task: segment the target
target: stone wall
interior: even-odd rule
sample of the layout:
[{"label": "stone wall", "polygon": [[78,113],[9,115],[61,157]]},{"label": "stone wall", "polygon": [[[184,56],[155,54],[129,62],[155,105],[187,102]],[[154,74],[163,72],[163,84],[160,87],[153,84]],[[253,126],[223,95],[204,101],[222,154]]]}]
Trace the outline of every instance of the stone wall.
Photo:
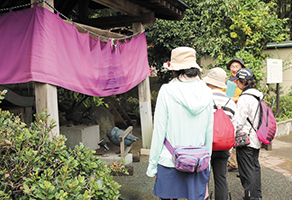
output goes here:
[{"label": "stone wall", "polygon": [[279,137],[289,135],[292,131],[291,127],[292,125],[292,119],[288,119],[290,120],[282,121],[277,123],[277,131],[275,137]]}]

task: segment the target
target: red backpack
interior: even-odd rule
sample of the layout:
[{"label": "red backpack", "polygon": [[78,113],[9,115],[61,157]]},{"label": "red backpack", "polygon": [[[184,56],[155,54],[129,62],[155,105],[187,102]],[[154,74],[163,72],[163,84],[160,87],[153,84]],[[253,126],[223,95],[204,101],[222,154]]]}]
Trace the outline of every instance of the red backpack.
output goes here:
[{"label": "red backpack", "polygon": [[235,129],[233,124],[230,119],[224,111],[225,110],[230,112],[234,114],[234,111],[227,107],[226,106],[227,105],[229,101],[225,104],[225,106],[219,106],[214,103],[214,107],[216,110],[214,114],[213,133],[213,145],[212,150],[214,151],[229,150],[234,146],[235,142]]},{"label": "red backpack", "polygon": [[260,111],[259,121],[257,129],[255,128],[254,128],[253,124],[249,118],[247,118],[248,122],[250,123],[252,127],[255,131],[260,141],[267,145],[274,139],[276,133],[277,127],[276,119],[275,118],[273,114],[272,110],[263,100],[265,96],[265,94],[262,99],[252,94],[244,93],[245,94],[250,95],[256,98],[259,102],[256,112],[255,117],[258,111]]}]

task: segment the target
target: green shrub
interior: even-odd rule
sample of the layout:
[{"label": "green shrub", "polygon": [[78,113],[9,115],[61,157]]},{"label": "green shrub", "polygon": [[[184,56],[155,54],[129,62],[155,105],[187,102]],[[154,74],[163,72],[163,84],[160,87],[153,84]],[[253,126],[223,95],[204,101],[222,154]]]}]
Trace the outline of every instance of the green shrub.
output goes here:
[{"label": "green shrub", "polygon": [[284,95],[283,88],[280,84],[279,91],[279,97],[280,95],[279,102],[279,117],[277,117],[277,99],[276,95],[277,93],[275,84],[271,84],[271,86],[269,89],[269,94],[267,94],[267,87],[262,91],[265,95],[266,93],[266,98],[264,100],[267,104],[267,105],[271,107],[274,115],[276,117],[276,121],[278,122],[280,121],[284,121],[292,118],[292,86],[289,91],[289,93],[285,94]]},{"label": "green shrub", "polygon": [[[279,102],[280,100],[279,113],[279,118],[276,118],[277,121],[284,121],[292,118],[292,92],[289,92],[289,93],[283,96],[281,96]],[[274,113],[276,113],[276,108],[273,109]]]},{"label": "green shrub", "polygon": [[114,181],[111,175],[111,168],[94,155],[94,151],[90,151],[81,144],[73,150],[67,148],[65,144],[65,136],[54,137],[50,139],[49,133],[55,125],[53,121],[49,124],[47,124],[48,115],[44,112],[39,115],[35,115],[36,119],[28,129],[25,124],[21,122],[19,117],[0,109],[0,179],[0,199],[15,199],[19,200],[30,199],[43,199],[78,200],[93,199],[100,200],[117,199],[120,195],[119,191],[120,185]]},{"label": "green shrub", "polygon": [[126,98],[126,110],[130,113],[135,115],[139,117],[140,115],[139,101],[140,100],[134,97],[130,96],[127,100]]}]

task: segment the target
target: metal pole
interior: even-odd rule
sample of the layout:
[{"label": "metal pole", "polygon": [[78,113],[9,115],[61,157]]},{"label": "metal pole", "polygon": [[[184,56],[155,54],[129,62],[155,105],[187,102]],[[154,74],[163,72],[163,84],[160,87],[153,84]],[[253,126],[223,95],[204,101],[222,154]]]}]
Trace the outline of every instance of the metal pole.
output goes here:
[{"label": "metal pole", "polygon": [[276,86],[277,100],[277,116],[279,119],[279,113],[280,111],[279,108],[280,110],[279,106],[280,108],[279,101],[279,84],[278,82]]}]

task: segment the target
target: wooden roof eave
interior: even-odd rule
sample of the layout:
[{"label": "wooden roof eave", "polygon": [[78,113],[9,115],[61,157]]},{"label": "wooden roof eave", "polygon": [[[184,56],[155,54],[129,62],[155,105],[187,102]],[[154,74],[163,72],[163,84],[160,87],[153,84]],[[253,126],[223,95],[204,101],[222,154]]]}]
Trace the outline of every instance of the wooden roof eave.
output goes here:
[{"label": "wooden roof eave", "polygon": [[116,10],[133,17],[137,17],[141,16],[141,13],[149,13],[153,12],[155,13],[155,17],[168,20],[180,20],[184,17],[184,13],[187,8],[189,8],[189,6],[182,1],[180,0],[143,0],[145,1],[137,0],[110,0],[112,1],[104,0],[91,0],[93,1],[113,9]]},{"label": "wooden roof eave", "polygon": [[143,13],[139,16],[135,17],[127,16],[128,15],[117,16],[107,17],[92,19],[86,19],[82,21],[80,21],[81,23],[86,24],[93,27],[98,27],[104,29],[108,29],[114,27],[118,27],[122,26],[125,27],[130,26],[133,24],[131,23],[140,22],[145,25],[154,24],[155,22],[155,16],[153,12],[149,12],[151,13]]}]

